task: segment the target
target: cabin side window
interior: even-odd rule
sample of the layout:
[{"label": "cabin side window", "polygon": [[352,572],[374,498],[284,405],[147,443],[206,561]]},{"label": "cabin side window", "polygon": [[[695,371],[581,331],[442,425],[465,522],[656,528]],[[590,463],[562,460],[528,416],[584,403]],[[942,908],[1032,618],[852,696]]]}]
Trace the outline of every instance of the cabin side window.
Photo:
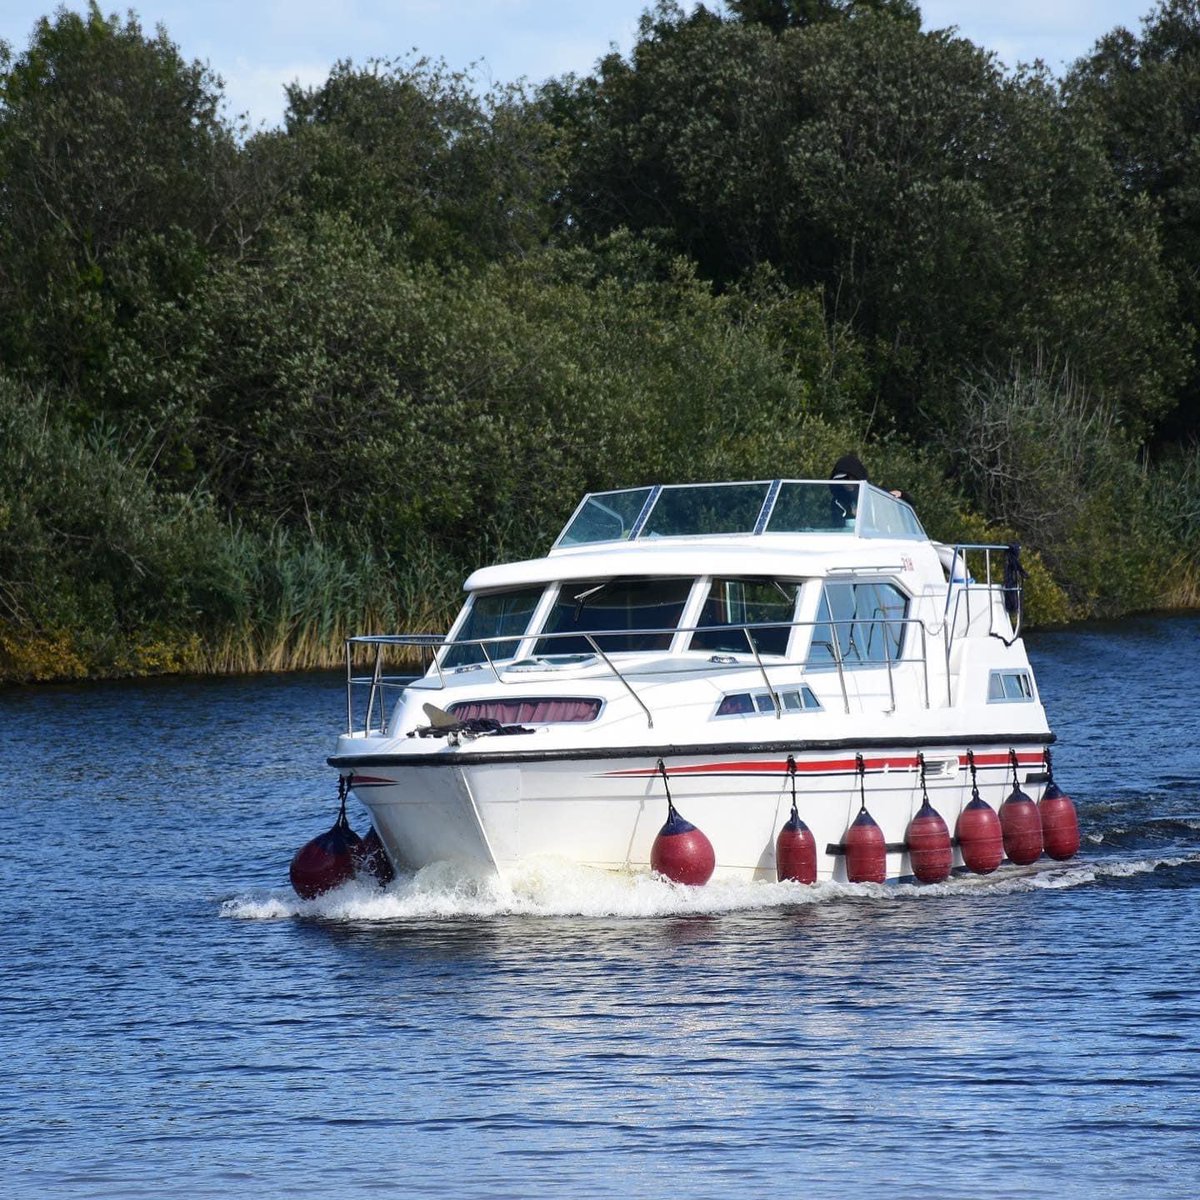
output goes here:
[{"label": "cabin side window", "polygon": [[903,641],[904,621],[908,608],[908,598],[895,586],[882,582],[827,581],[823,587],[807,663],[813,667],[830,666],[840,661],[844,667],[866,666],[894,662],[900,658]]},{"label": "cabin side window", "polygon": [[989,674],[988,703],[1023,702],[1032,702],[1034,698],[1032,682],[1029,672],[1023,670],[1013,671],[1002,671],[994,670]]},{"label": "cabin side window", "polygon": [[775,695],[777,695],[784,712],[789,714],[807,711],[822,711],[823,707],[807,684],[798,688],[788,689],[774,694],[764,691],[752,693],[747,692],[726,694],[719,703],[715,713],[716,717],[775,714]]},{"label": "cabin side window", "polygon": [[714,578],[698,620],[699,628],[690,641],[690,649],[737,653],[751,653],[751,641],[759,654],[786,655],[799,588],[797,584],[758,579]]},{"label": "cabin side window", "polygon": [[547,618],[534,652],[537,656],[552,657],[567,654],[595,653],[587,638],[573,635],[591,634],[599,648],[606,654],[633,651],[660,651],[669,649],[694,581],[690,579],[621,579],[572,581],[561,584],[557,599]]},{"label": "cabin side window", "polygon": [[543,588],[538,586],[508,591],[474,595],[471,599],[468,612],[454,638],[456,643],[471,642],[477,639],[507,639],[486,642],[486,657],[482,644],[454,645],[447,650],[442,661],[443,667],[450,668],[482,663],[488,658],[494,661],[510,660],[516,653],[520,638],[526,631],[533,613],[542,595]]}]

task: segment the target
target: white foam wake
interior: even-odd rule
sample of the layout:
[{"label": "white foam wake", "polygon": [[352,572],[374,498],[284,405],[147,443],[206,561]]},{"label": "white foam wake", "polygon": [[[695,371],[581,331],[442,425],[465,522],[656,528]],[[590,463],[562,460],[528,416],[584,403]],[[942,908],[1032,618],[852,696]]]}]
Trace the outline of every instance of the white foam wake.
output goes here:
[{"label": "white foam wake", "polygon": [[246,920],[276,920],[297,917],[349,922],[398,921],[515,915],[642,918],[687,915],[708,915],[841,902],[893,903],[930,900],[982,890],[1000,894],[1038,889],[1063,889],[1090,884],[1102,877],[1126,877],[1193,861],[1189,856],[1135,860],[1078,860],[1023,868],[1005,867],[989,876],[963,875],[937,885],[888,885],[825,883],[812,885],[715,879],[700,889],[677,885],[646,872],[609,872],[554,859],[527,860],[504,878],[474,874],[452,863],[436,863],[383,887],[357,880],[307,902],[285,888],[233,896],[221,902],[221,916]]}]

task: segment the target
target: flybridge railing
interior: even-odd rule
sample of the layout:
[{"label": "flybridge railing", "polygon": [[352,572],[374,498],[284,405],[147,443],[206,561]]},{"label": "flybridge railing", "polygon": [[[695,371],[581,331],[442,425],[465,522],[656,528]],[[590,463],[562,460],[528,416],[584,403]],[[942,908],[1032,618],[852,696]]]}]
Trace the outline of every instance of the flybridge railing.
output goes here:
[{"label": "flybridge railing", "polygon": [[[616,666],[612,654],[669,654],[667,646],[659,650],[603,650],[601,639],[675,636],[701,633],[742,634],[747,649],[697,647],[692,653],[708,653],[708,673],[746,670],[750,664],[731,657],[736,654],[749,654],[772,700],[776,719],[782,718],[784,707],[772,674],[784,671],[822,672],[826,665],[810,661],[814,647],[825,649],[836,672],[844,713],[852,712],[846,672],[886,668],[890,711],[896,711],[896,670],[905,665],[920,664],[923,707],[931,708],[927,631],[921,619],[889,617],[624,630],[572,631],[449,641],[437,634],[363,635],[347,639],[347,733],[356,733],[355,698],[366,691],[361,733],[384,732],[392,704],[407,686],[433,691],[445,689],[447,675],[487,669],[496,683],[507,687],[527,682],[529,670],[560,671],[603,664],[645,714],[649,728],[654,728],[654,714],[630,679],[643,674]],[[591,651],[582,661],[556,662],[544,655],[522,660],[496,659],[488,648],[526,640],[528,635],[538,642],[558,640],[586,641]],[[829,638],[810,642],[807,657],[765,661],[754,633],[786,629],[829,630]],[[387,674],[387,652],[415,649],[431,658],[437,681],[424,674]],[[455,647],[478,647],[484,661],[445,668],[435,651]],[[907,627],[916,628],[920,654],[893,655],[892,637]],[[354,674],[354,655],[361,648],[373,651],[369,674]],[[863,659],[859,638],[869,647],[877,631],[881,636],[882,657]],[[896,638],[903,652],[906,637]]]}]

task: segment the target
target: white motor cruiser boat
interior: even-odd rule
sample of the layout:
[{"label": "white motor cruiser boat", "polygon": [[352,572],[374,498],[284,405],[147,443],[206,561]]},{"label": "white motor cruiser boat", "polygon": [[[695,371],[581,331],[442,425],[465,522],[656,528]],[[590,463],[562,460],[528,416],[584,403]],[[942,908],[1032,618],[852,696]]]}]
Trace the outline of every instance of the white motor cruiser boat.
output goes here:
[{"label": "white motor cruiser boat", "polygon": [[[909,504],[865,482],[778,480],[633,488],[586,495],[545,558],[485,567],[466,580],[467,600],[448,635],[399,634],[352,637],[347,648],[347,727],[329,761],[370,813],[389,858],[402,871],[445,860],[503,873],[522,860],[549,855],[604,869],[648,870],[670,805],[708,836],[718,877],[784,878],[780,833],[794,808],[812,836],[817,880],[921,879],[913,830],[931,806],[945,826],[945,868],[991,870],[999,861],[972,860],[968,811],[987,809],[989,836],[1001,837],[995,814],[1010,792],[1031,803],[1050,785],[1048,746],[1053,740],[1020,634],[1020,570],[1015,546],[934,544]],[[855,866],[853,841],[866,812],[878,858],[866,876]],[[418,647],[429,667],[419,676],[390,673]]]}]

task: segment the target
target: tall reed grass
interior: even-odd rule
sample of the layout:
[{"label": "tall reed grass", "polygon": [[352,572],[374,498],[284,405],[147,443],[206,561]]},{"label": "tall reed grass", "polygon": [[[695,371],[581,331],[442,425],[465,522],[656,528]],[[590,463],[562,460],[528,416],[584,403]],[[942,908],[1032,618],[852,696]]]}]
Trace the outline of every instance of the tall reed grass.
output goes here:
[{"label": "tall reed grass", "polygon": [[400,631],[440,632],[447,627],[456,606],[448,594],[460,579],[457,563],[429,547],[417,548],[396,562],[357,542],[342,548],[313,537],[278,530],[264,539],[237,528],[230,533],[227,568],[238,589],[230,616],[215,627],[204,652],[202,670],[217,673],[284,671],[334,666],[343,662],[345,639],[356,634]]},{"label": "tall reed grass", "polygon": [[1200,543],[1195,458],[1152,466],[1103,400],[1088,395],[1068,368],[1036,358],[1032,365],[1015,363],[1008,372],[984,374],[962,386],[959,426],[951,431],[946,451],[955,462],[966,491],[989,521],[1009,528],[1040,553],[1055,580],[1069,598],[1071,617],[1115,616],[1127,612],[1173,606],[1195,595]]},{"label": "tall reed grass", "polygon": [[149,444],[128,445],[106,429],[79,435],[58,418],[48,399],[0,378],[0,682],[173,672],[214,673],[282,671],[337,665],[343,661],[345,639],[355,633],[403,630],[442,631],[457,607],[463,567],[456,557],[428,538],[400,539],[400,550],[377,547],[356,531],[261,530],[221,518],[203,491],[164,495],[156,489]]}]

